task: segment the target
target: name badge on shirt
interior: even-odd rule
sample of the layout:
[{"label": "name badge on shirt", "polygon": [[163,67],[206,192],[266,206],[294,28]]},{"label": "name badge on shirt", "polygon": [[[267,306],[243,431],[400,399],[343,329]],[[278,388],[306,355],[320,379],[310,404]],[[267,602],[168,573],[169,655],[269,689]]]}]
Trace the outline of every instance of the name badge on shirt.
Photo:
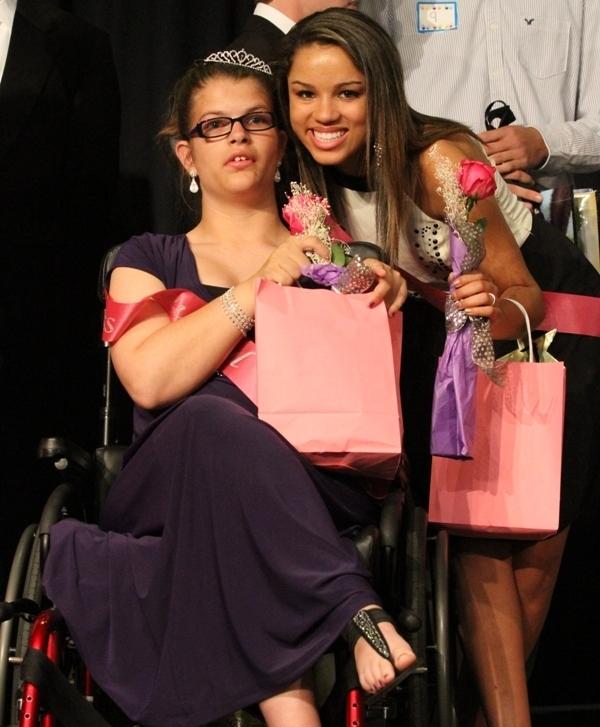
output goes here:
[{"label": "name badge on shirt", "polygon": [[458,25],[458,21],[457,2],[444,2],[440,3],[422,2],[417,2],[417,31],[420,33],[425,33],[457,29]]}]

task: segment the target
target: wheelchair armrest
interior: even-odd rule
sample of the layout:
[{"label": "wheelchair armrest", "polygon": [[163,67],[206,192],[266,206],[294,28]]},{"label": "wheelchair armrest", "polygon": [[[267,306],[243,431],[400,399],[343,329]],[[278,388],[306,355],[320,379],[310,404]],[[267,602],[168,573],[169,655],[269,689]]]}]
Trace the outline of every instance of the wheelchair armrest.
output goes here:
[{"label": "wheelchair armrest", "polygon": [[69,470],[79,475],[86,475],[91,472],[93,463],[91,455],[78,445],[65,438],[59,437],[47,437],[41,439],[38,445],[37,454],[38,459],[51,461],[55,468],[59,471],[64,471]]},{"label": "wheelchair armrest", "polygon": [[380,260],[387,262],[387,258],[381,247],[373,243],[365,241],[351,241],[349,245],[352,255],[357,255],[367,260],[368,258]]},{"label": "wheelchair armrest", "polygon": [[96,504],[97,510],[101,507],[113,482],[121,470],[123,463],[123,459],[128,447],[124,445],[110,445],[97,449],[95,454],[96,466],[96,493],[97,499]]},{"label": "wheelchair armrest", "polygon": [[98,469],[100,478],[110,484],[116,477],[122,469],[124,455],[128,448],[126,445],[112,445],[104,447],[98,448],[95,453],[96,465]]}]

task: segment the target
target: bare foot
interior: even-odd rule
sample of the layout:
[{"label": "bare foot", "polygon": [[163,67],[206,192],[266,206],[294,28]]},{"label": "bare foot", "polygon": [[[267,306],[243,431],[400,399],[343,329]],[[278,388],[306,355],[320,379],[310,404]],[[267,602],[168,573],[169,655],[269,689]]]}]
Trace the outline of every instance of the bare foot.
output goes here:
[{"label": "bare foot", "polygon": [[409,668],[416,662],[416,657],[410,646],[398,633],[391,622],[383,622],[378,625],[388,645],[395,666],[395,670],[390,661],[380,656],[369,644],[364,637],[359,638],[354,648],[354,656],[358,675],[361,686],[367,693],[375,693],[390,683],[394,678],[396,674]]}]

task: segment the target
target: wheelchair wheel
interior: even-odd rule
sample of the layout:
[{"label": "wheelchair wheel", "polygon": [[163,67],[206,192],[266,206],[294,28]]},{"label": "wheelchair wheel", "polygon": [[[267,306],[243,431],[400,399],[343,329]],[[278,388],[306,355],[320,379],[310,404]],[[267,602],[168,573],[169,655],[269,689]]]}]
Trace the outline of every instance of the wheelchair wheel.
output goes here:
[{"label": "wheelchair wheel", "polygon": [[[20,686],[20,665],[28,647],[32,624],[30,619],[25,617],[18,617],[16,627],[16,634],[13,659],[11,694],[10,692],[11,705],[10,714],[11,718],[10,725],[18,725],[18,705]],[[35,532],[21,596],[35,602],[41,609],[43,600],[41,574],[41,560],[39,534],[39,525]]]},{"label": "wheelchair wheel", "polygon": [[451,669],[451,636],[449,599],[449,540],[448,531],[440,530],[432,539],[433,552],[431,559],[431,566],[433,577],[434,611],[433,619],[434,625],[433,633],[435,634],[434,643],[436,680],[437,712],[437,726],[442,727],[455,727],[455,719]]},{"label": "wheelchair wheel", "polygon": [[[44,605],[44,598],[42,588],[42,567],[49,543],[49,532],[52,525],[61,519],[70,515],[82,516],[82,508],[75,488],[70,484],[64,483],[57,486],[48,499],[41,515],[39,524],[32,524],[25,529],[19,541],[13,560],[4,601],[11,603],[22,598],[28,599],[36,604],[41,609]],[[0,717],[2,725],[16,725],[18,721],[18,705],[20,697],[20,666],[28,647],[31,630],[31,620],[27,617],[17,615],[2,623],[0,629]]]},{"label": "wheelchair wheel", "polygon": [[[17,652],[16,643],[21,619],[17,616],[2,623],[0,627],[0,719],[2,725],[10,724],[12,715],[11,705],[13,693],[14,662]],[[31,524],[22,532],[12,563],[5,595],[5,602],[13,602],[23,596],[26,582],[30,572],[30,562],[37,528],[37,524]]]},{"label": "wheelchair wheel", "polygon": [[429,535],[426,509],[416,505],[409,495],[407,499],[405,525],[406,539],[405,568],[405,603],[419,618],[421,625],[408,639],[422,667],[406,681],[406,723],[414,727],[455,727],[453,701],[451,659],[451,636],[449,600],[448,534],[444,530]]},{"label": "wheelchair wheel", "polygon": [[405,561],[405,601],[408,608],[417,615],[421,625],[419,629],[409,635],[409,642],[422,666],[422,670],[407,680],[407,723],[415,727],[430,727],[430,705],[432,698],[430,687],[431,670],[428,645],[431,620],[429,609],[432,599],[430,574],[427,567],[427,517],[425,509],[415,504],[407,492],[407,502],[405,507],[406,517],[405,531],[407,535]]}]

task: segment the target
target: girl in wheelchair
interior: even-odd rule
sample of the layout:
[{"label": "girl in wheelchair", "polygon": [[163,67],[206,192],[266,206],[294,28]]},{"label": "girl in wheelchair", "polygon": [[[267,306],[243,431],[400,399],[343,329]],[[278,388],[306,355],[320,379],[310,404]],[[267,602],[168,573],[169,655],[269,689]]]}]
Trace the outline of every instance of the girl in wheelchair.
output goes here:
[{"label": "girl in wheelchair", "polygon": [[[386,687],[413,664],[415,656],[382,609],[352,542],[339,533],[377,520],[379,506],[355,480],[310,466],[277,432],[257,418],[255,405],[217,369],[253,327],[255,281],[261,277],[285,286],[294,285],[308,261],[305,251],[329,254],[318,239],[291,235],[278,216],[274,180],[287,142],[274,113],[270,68],[254,57],[236,52],[217,54],[191,68],[177,84],[163,137],[170,142],[194,192],[201,198],[201,221],[185,235],[142,234],[121,246],[110,280],[109,297],[122,304],[144,303],[111,348],[116,371],[135,404],[135,441],[101,511],[99,527],[67,519],[55,525],[44,575],[45,590],[66,619],[75,642],[96,681],[131,718],[148,727],[194,727],[257,702],[269,727],[310,727],[320,724],[312,692],[303,676],[344,631],[350,640],[361,685],[370,693]],[[373,304],[383,300],[391,313],[401,307],[407,290],[399,273],[375,259],[370,262],[379,279],[370,294]],[[160,292],[176,288],[188,289],[207,304],[174,322],[158,302]]]}]

